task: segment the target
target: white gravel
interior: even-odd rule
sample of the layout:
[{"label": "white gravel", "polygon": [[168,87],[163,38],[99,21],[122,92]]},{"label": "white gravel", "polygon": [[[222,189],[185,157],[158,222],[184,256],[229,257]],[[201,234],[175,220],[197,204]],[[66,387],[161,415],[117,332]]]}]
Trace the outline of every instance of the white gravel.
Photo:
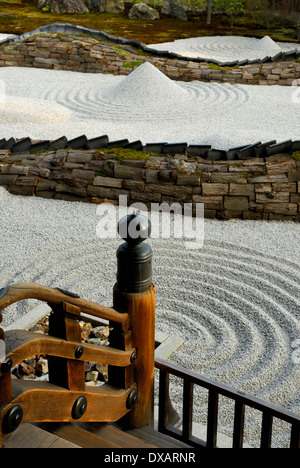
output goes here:
[{"label": "white gravel", "polygon": [[[157,290],[156,329],[182,337],[186,343],[172,355],[171,361],[247,392],[300,413],[299,389],[300,365],[293,357],[295,341],[300,339],[300,285],[299,255],[300,229],[299,224],[289,223],[239,221],[223,222],[205,220],[205,246],[198,250],[186,250],[184,240],[172,239],[149,239],[154,252],[153,277]],[[96,227],[100,219],[94,205],[14,196],[7,194],[2,188],[0,202],[0,228],[1,286],[17,282],[30,281],[75,292],[86,298],[112,306],[112,291],[116,276],[116,251],[121,239],[101,239],[96,236]],[[4,314],[4,325],[10,324],[37,305],[36,301],[22,302],[8,308]],[[227,401],[221,404],[220,432],[230,435],[231,404]],[[250,413],[245,442],[255,444],[259,436],[258,432],[257,415]],[[198,422],[205,424],[203,417],[207,396],[195,392],[195,415]],[[274,432],[274,445],[288,443],[287,429],[279,425]],[[172,390],[172,396],[179,411],[181,385],[175,380]]]},{"label": "white gravel", "polygon": [[[300,255],[299,251],[300,225],[291,223],[239,221],[222,222],[205,220],[205,246],[198,250],[187,250],[183,240],[167,239],[150,239],[154,254],[153,278],[157,288],[157,329],[182,336],[186,343],[170,357],[174,362],[300,413],[299,383],[300,365],[295,358],[295,342],[300,339]],[[0,122],[0,138],[30,136],[34,138],[55,139],[64,134],[70,139],[84,133],[89,137],[108,134],[111,140],[120,138],[141,139],[143,143],[158,141],[186,141],[190,143],[206,143],[225,148],[261,140],[299,138],[300,105],[293,102],[293,89],[278,87],[253,87],[195,83],[172,83],[147,66],[147,76],[153,80],[163,98],[154,102],[154,89],[141,68],[129,78],[31,69],[0,68],[0,78],[6,83],[7,101],[1,111],[10,112],[10,122]],[[117,238],[104,240],[95,236],[98,219],[94,205],[13,196],[0,189],[0,230],[1,286],[22,281],[32,281],[73,291],[88,299],[111,305],[116,271],[116,250],[121,241]],[[10,324],[35,305],[35,301],[28,301],[9,307],[4,314],[4,325]],[[250,411],[246,429],[246,442],[255,445],[259,437],[260,416]],[[222,401],[220,432],[231,435],[232,402]],[[203,423],[208,396],[196,391],[195,404],[197,421]],[[277,424],[272,438],[275,446],[288,443],[287,427]],[[34,105],[49,106],[42,123],[34,119]],[[178,409],[181,385],[175,380],[172,396]],[[29,123],[21,120],[27,111],[31,117]],[[62,112],[59,123],[54,121],[58,109]],[[18,98],[19,109],[9,107]],[[129,101],[122,102],[124,94]]]},{"label": "white gravel", "polygon": [[262,59],[268,56],[273,57],[281,51],[286,52],[294,50],[300,50],[300,45],[295,43],[274,42],[269,36],[259,39],[247,37],[227,36],[213,36],[211,37],[199,37],[187,39],[182,39],[164,43],[156,44],[148,44],[148,46],[157,50],[166,50],[186,57],[216,60],[223,62],[250,60],[257,60]]},{"label": "white gravel", "polygon": [[6,39],[11,37],[15,37],[14,35],[10,34],[0,34],[0,41],[2,41]]},{"label": "white gravel", "polygon": [[[21,138],[29,135],[35,139],[55,139],[63,135],[70,139],[84,134],[89,138],[107,134],[111,141],[126,138],[132,141],[140,139],[144,144],[155,142],[186,142],[190,144],[211,144],[214,148],[227,149],[261,141],[299,139],[300,108],[297,87],[272,87],[193,82],[188,83],[172,81],[150,64],[146,63],[127,76],[119,76],[21,68],[0,68],[0,83],[6,91],[6,100],[0,104],[0,138],[9,137]],[[40,107],[49,105],[48,109],[45,113]],[[23,120],[28,113],[28,121]],[[15,106],[17,98],[19,105]]]}]

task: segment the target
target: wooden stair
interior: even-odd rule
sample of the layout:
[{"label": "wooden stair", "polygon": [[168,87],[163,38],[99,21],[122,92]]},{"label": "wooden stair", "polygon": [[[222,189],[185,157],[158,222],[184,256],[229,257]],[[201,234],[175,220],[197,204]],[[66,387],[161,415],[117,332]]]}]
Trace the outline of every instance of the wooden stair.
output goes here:
[{"label": "wooden stair", "polygon": [[138,429],[124,430],[116,425],[105,423],[44,423],[40,424],[24,423],[14,432],[6,436],[3,441],[3,448],[106,448],[110,449],[129,448],[141,448],[145,449],[156,448],[180,448],[178,449],[190,448],[190,446],[154,430],[148,426]]}]

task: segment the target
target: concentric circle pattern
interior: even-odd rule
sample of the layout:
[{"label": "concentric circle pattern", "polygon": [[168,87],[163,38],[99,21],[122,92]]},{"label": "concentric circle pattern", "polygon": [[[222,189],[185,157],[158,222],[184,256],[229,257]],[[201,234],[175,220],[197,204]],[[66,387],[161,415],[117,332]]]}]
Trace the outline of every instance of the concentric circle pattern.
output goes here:
[{"label": "concentric circle pattern", "polygon": [[[49,116],[53,116],[51,109],[58,105],[71,114],[69,119],[41,124],[37,116],[36,122],[22,122],[17,116],[13,122],[0,123],[0,136],[19,138],[29,135],[32,139],[55,140],[60,135],[65,135],[69,140],[84,134],[90,139],[101,135],[108,135],[111,141],[125,138],[131,141],[139,140],[144,144],[156,142],[188,142],[188,144],[202,144],[226,150],[259,142],[295,140],[299,139],[300,106],[294,102],[294,87],[232,85],[228,83],[180,82],[169,79],[160,70],[146,61],[127,76],[75,73],[52,70],[1,68],[0,78],[5,82],[8,96],[38,100],[49,103]],[[34,115],[34,105],[29,111]],[[270,114],[273,120],[270,125]]]},{"label": "concentric circle pattern", "polygon": [[246,37],[224,36],[217,36],[207,37],[209,36],[186,39],[182,39],[171,42],[156,44],[150,44],[149,47],[159,50],[166,50],[186,57],[216,60],[223,62],[227,61],[258,60],[265,58],[266,56],[273,57],[280,52],[288,52],[294,50],[300,50],[299,45],[292,43],[275,42],[267,36],[261,39]]},{"label": "concentric circle pattern", "polygon": [[[155,122],[176,121],[180,118],[187,122],[197,120],[202,121],[206,115],[210,117],[212,108],[217,109],[220,115],[244,105],[249,100],[247,89],[238,85],[234,87],[229,84],[207,83],[195,82],[187,83],[181,82],[176,85],[178,89],[178,100],[174,94],[172,100],[164,99],[162,103],[159,99],[150,100],[145,89],[139,88],[132,92],[132,98],[127,101],[112,100],[107,98],[105,92],[101,89],[78,86],[71,83],[59,90],[56,86],[45,90],[41,96],[43,100],[55,102],[74,112],[77,117],[83,119],[99,119],[103,122],[107,121],[122,122],[151,121]],[[144,96],[147,101],[146,106],[143,100]],[[137,100],[131,102],[135,96]]]},{"label": "concentric circle pattern", "polygon": [[[154,281],[157,287],[156,328],[161,331],[177,335],[184,339],[184,344],[170,357],[172,361],[206,376],[295,411],[300,412],[299,384],[300,365],[293,362],[291,345],[300,335],[300,273],[298,265],[284,259],[268,256],[254,250],[226,242],[206,241],[203,249],[188,252],[180,241],[172,241],[171,246],[161,241],[151,240],[154,256]],[[112,304],[112,289],[115,282],[116,265],[115,254],[119,241],[98,241],[76,244],[53,251],[47,251],[18,266],[18,271],[8,282],[31,280],[54,287],[61,287],[77,293],[86,298],[108,305]],[[220,433],[229,434],[232,429],[228,421],[228,414],[233,415],[233,401],[220,401]],[[259,437],[258,421],[260,416],[250,411],[246,426],[246,442],[256,444]],[[204,424],[207,405],[207,395],[195,389],[195,420]],[[288,443],[289,429],[283,425],[276,424],[272,444]],[[173,402],[180,412],[181,392],[176,384],[171,390]],[[15,307],[29,310],[32,304],[29,300],[27,305],[21,303]]]}]

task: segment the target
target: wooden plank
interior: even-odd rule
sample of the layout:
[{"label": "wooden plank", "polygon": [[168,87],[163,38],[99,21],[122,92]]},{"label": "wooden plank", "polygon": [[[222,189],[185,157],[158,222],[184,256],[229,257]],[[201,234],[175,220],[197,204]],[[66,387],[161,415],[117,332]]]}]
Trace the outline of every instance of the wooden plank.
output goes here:
[{"label": "wooden plank", "polygon": [[141,428],[125,430],[127,434],[130,434],[134,436],[143,440],[144,442],[152,445],[152,447],[161,448],[190,448],[191,446],[187,444],[155,430],[148,426],[144,426],[146,427]]},{"label": "wooden plank", "polygon": [[78,423],[77,425],[84,429],[95,436],[101,439],[107,443],[113,444],[120,448],[152,448],[156,446],[154,445],[150,444],[137,434],[137,435],[126,430],[125,432],[122,428],[117,426],[113,424],[99,423]]},{"label": "wooden plank", "polygon": [[104,439],[93,433],[89,431],[85,428],[72,423],[61,423],[57,424],[49,423],[44,423],[38,426],[42,427],[46,431],[64,440],[69,443],[82,448],[120,448],[120,445],[118,445],[109,440]]},{"label": "wooden plank", "polygon": [[141,433],[141,437],[128,433],[113,425],[105,423],[79,423],[55,424],[43,423],[41,427],[65,440],[66,440],[83,448],[152,448],[157,446],[143,441],[143,433]]},{"label": "wooden plank", "polygon": [[3,448],[81,448],[74,443],[70,442],[59,437],[36,426],[29,423],[23,423],[17,430],[10,434],[5,437],[3,443]]},{"label": "wooden plank", "polygon": [[4,438],[3,448],[113,448],[143,448],[147,449],[154,448],[189,448],[191,447],[166,435],[159,433],[148,426],[139,429],[123,430],[113,425],[105,423],[61,423],[57,424],[49,423],[36,424],[24,423],[15,431]]}]

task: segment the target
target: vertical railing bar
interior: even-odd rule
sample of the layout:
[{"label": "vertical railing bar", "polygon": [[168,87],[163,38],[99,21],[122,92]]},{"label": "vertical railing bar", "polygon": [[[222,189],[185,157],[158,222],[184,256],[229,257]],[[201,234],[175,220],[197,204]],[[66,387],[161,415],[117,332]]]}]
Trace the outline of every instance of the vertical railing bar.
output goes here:
[{"label": "vertical railing bar", "polygon": [[262,420],[261,441],[261,448],[271,448],[272,430],[273,420],[273,416],[269,413],[265,412],[264,411]]},{"label": "vertical railing bar", "polygon": [[300,448],[300,429],[298,425],[296,427],[295,423],[294,425],[292,425],[291,431],[290,448]]},{"label": "vertical railing bar", "polygon": [[233,444],[232,448],[243,448],[244,425],[245,415],[245,404],[243,404],[241,400],[236,400],[235,403],[234,427],[233,436]]},{"label": "vertical railing bar", "polygon": [[184,380],[183,393],[183,414],[182,433],[185,440],[189,440],[192,434],[192,426],[193,404],[193,383],[188,380]]},{"label": "vertical railing bar", "polygon": [[167,397],[169,393],[169,373],[166,372],[162,370],[160,370],[159,379],[159,402],[158,425],[158,431],[163,433],[166,428],[166,409]]},{"label": "vertical railing bar", "polygon": [[217,436],[218,414],[218,410],[219,394],[215,390],[209,389],[208,409],[207,430],[207,448],[216,448],[217,442]]}]

